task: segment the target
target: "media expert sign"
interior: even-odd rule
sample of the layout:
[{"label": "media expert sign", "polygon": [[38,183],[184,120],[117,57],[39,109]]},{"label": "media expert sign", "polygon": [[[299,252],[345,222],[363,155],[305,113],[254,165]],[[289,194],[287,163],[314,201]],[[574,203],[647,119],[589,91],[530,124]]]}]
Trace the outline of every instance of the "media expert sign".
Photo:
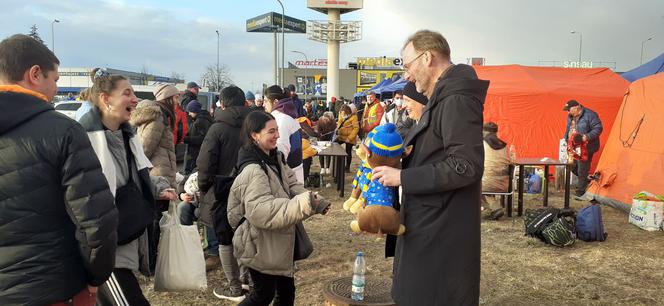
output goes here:
[{"label": "media expert sign", "polygon": [[402,58],[386,57],[358,57],[357,60],[358,68],[362,68],[367,69],[371,68],[376,69],[399,69],[402,64]]},{"label": "media expert sign", "polygon": [[[273,32],[281,29],[282,15],[274,12],[271,12],[246,20],[246,32]],[[306,22],[292,17],[286,16],[284,20],[284,31],[290,33],[306,33]]]},{"label": "media expert sign", "polygon": [[363,0],[308,0],[306,5],[310,8],[331,8],[352,9],[363,9]]}]

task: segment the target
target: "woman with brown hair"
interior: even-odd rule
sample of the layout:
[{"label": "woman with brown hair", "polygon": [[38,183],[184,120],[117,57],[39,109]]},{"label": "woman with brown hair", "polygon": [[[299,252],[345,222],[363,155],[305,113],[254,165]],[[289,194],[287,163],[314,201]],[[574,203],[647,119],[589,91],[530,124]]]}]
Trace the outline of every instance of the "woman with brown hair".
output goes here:
[{"label": "woman with brown hair", "polygon": [[337,136],[336,141],[341,144],[345,144],[345,147],[347,155],[345,169],[346,167],[346,171],[350,171],[350,167],[352,156],[352,149],[356,142],[357,135],[359,131],[359,123],[357,117],[352,114],[351,108],[347,105],[343,105],[340,110],[339,117],[337,121]]},{"label": "woman with brown hair", "polygon": [[[134,272],[139,271],[146,275],[150,273],[148,258],[149,253],[147,229],[154,214],[155,195],[164,200],[172,200],[176,197],[174,192],[169,189],[169,182],[165,178],[149,176],[148,169],[153,166],[143,152],[143,148],[129,121],[136,107],[137,100],[130,82],[122,75],[110,75],[105,69],[96,69],[92,71],[93,85],[88,92],[93,108],[80,119],[81,125],[85,128],[94,151],[101,164],[102,169],[115,200],[115,204],[119,212],[118,245],[115,255],[115,265],[109,280],[100,287],[97,299],[97,305],[150,305],[142,293]],[[124,209],[124,204],[143,207],[143,218]]]}]

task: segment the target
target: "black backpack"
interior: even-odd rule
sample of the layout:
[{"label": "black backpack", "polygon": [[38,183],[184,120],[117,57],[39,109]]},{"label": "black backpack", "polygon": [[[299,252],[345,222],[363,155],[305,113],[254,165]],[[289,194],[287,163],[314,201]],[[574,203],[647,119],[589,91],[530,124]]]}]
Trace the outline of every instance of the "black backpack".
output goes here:
[{"label": "black backpack", "polygon": [[574,211],[569,209],[562,210],[557,208],[543,207],[545,208],[527,209],[524,217],[525,235],[535,237],[551,245],[562,247],[571,245],[575,242],[576,236]]},{"label": "black backpack", "polygon": [[242,164],[240,168],[235,167],[230,176],[223,176],[219,175],[215,176],[213,190],[215,197],[211,210],[213,226],[219,242],[222,245],[231,245],[234,232],[229,222],[227,214],[228,199],[230,192],[230,190],[237,175],[247,166],[254,163],[259,164],[268,176],[267,166],[263,163],[253,162],[248,162],[243,164]]}]

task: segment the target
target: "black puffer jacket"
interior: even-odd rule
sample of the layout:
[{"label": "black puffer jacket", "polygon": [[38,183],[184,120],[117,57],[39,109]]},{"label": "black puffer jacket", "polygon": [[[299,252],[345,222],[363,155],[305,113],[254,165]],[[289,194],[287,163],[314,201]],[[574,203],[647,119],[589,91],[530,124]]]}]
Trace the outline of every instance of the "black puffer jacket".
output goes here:
[{"label": "black puffer jacket", "polygon": [[188,134],[184,139],[184,143],[188,144],[187,154],[188,156],[188,160],[192,160],[195,161],[198,157],[202,143],[207,133],[214,121],[208,111],[203,111],[199,113],[190,125],[189,129]]},{"label": "black puffer jacket", "polygon": [[188,103],[194,100],[197,100],[197,95],[192,92],[188,90],[186,90],[181,96],[180,101],[180,105],[183,110],[186,110],[187,108]]},{"label": "black puffer jacket", "polygon": [[114,200],[95,154],[84,130],[79,124],[54,110],[50,104],[16,86],[1,86],[0,92],[0,305],[44,305],[66,301],[88,285],[99,286],[108,279],[114,266],[116,245],[117,213],[114,204]]},{"label": "black puffer jacket", "polygon": [[198,181],[200,189],[205,195],[200,208],[200,221],[207,226],[212,226],[212,218],[210,209],[214,200],[213,192],[210,192],[213,185],[214,176],[219,175],[227,176],[230,175],[237,162],[238,152],[241,146],[240,131],[245,118],[252,110],[246,107],[235,106],[229,107],[222,111],[215,114],[215,123],[211,126],[202,143],[197,161],[198,171]]}]

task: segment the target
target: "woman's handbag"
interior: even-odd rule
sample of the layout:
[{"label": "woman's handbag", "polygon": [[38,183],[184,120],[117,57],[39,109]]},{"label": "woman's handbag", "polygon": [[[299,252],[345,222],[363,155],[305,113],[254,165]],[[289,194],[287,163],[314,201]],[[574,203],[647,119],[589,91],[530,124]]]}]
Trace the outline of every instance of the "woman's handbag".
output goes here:
[{"label": "woman's handbag", "polygon": [[129,136],[123,133],[123,139],[124,141],[129,173],[129,178],[126,184],[116,190],[115,200],[116,208],[118,211],[118,245],[124,245],[138,238],[142,235],[149,224],[153,222],[155,211],[155,206],[146,199],[133,178],[134,158],[129,143]]},{"label": "woman's handbag", "polygon": [[302,222],[298,222],[295,226],[295,238],[294,259],[295,261],[305,259],[309,257],[312,253],[314,249],[313,245],[306,231]]}]

